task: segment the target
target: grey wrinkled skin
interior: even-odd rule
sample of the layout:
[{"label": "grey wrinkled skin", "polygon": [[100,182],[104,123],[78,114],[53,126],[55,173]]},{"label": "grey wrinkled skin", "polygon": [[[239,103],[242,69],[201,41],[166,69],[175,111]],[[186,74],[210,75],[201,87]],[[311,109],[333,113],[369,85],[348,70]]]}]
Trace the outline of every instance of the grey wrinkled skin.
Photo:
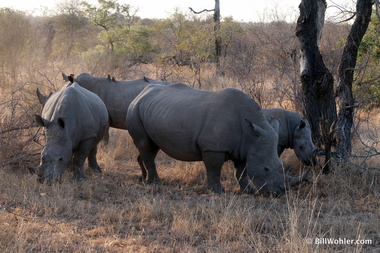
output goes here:
[{"label": "grey wrinkled skin", "polygon": [[269,122],[274,118],[279,120],[279,125],[275,127],[277,130],[279,136],[278,147],[278,154],[280,157],[284,150],[288,148],[294,149],[294,151],[297,157],[303,164],[308,166],[317,164],[316,153],[317,155],[317,150],[312,140],[311,130],[310,125],[307,119],[302,118],[302,116],[298,113],[282,109],[277,108],[273,109],[263,109],[263,112]]},{"label": "grey wrinkled skin", "polygon": [[42,152],[40,164],[38,168],[31,170],[36,172],[38,176],[38,181],[43,182],[46,180],[50,182],[59,180],[64,172],[68,167],[72,166],[74,177],[78,180],[83,180],[85,177],[83,170],[84,161],[88,156],[89,165],[92,170],[96,172],[102,172],[96,160],[97,145],[103,137],[108,132],[108,113],[106,107],[102,101],[98,96],[74,83],[74,84],[53,94],[46,100],[42,111],[42,115],[36,115],[36,121],[40,126],[44,127],[46,144]]},{"label": "grey wrinkled skin", "polygon": [[213,191],[219,193],[224,191],[220,181],[221,167],[225,161],[232,160],[236,169],[236,177],[239,183],[241,192],[254,193],[260,193],[264,195],[272,194],[278,196],[284,194],[285,190],[300,183],[305,177],[295,178],[284,174],[281,162],[277,154],[278,135],[263,115],[261,108],[254,100],[241,91],[234,89],[226,89],[213,92],[194,89],[184,84],[174,84],[166,86],[156,85],[149,85],[133,100],[128,109],[126,121],[127,128],[140,154],[138,160],[146,183],[159,183],[160,179],[157,173],[154,161],[157,153],[160,149],[173,158],[184,161],[203,161],[205,165],[207,174],[208,188]]},{"label": "grey wrinkled skin", "polygon": [[[129,106],[132,101],[144,88],[150,84],[160,84],[162,85],[171,84],[170,82],[162,81],[158,81],[147,78],[125,81],[117,81],[109,76],[105,78],[99,77],[94,77],[86,73],[81,73],[76,79],[72,80],[77,83],[82,87],[98,95],[105,104],[109,113],[110,121],[110,126],[119,129],[126,129],[126,114]],[[65,81],[69,81],[69,77],[64,74],[62,74]]]}]

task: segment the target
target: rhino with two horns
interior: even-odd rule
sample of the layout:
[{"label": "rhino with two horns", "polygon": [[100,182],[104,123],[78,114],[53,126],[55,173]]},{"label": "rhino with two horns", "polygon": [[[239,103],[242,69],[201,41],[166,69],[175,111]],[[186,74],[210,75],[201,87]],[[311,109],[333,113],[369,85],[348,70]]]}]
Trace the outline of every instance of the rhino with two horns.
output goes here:
[{"label": "rhino with two horns", "polygon": [[305,179],[306,173],[300,177],[293,177],[284,174],[282,164],[277,154],[278,135],[264,116],[260,107],[254,100],[241,91],[230,88],[213,92],[194,89],[184,84],[179,83],[165,86],[155,85],[149,85],[134,99],[128,109],[126,122],[127,128],[140,154],[138,159],[143,175],[147,183],[157,183],[161,181],[157,173],[154,161],[157,153],[160,149],[173,158],[184,161],[203,161],[206,166],[208,186],[210,190],[219,193],[224,191],[220,181],[221,167],[225,161],[232,160],[236,169],[236,176],[242,192],[280,196],[291,187],[297,185]]},{"label": "rhino with two horns", "polygon": [[96,160],[97,145],[108,131],[108,113],[105,105],[99,97],[75,83],[51,95],[45,103],[42,112],[42,116],[36,114],[36,122],[45,128],[45,135],[46,145],[41,155],[41,161],[38,168],[31,168],[32,172],[36,172],[38,176],[38,180],[42,183],[45,179],[49,181],[59,180],[66,169],[72,164],[74,177],[78,180],[84,179],[83,165],[86,158],[88,156],[89,166],[94,172],[102,172]]}]

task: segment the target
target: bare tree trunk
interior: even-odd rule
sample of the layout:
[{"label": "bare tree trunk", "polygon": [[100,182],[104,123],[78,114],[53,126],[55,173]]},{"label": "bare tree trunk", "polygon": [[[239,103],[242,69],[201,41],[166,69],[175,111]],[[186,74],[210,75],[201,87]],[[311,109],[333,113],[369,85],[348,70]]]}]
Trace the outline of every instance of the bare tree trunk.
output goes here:
[{"label": "bare tree trunk", "polygon": [[371,19],[373,0],[358,0],[356,7],[356,17],[351,29],[344,48],[340,66],[339,69],[339,81],[337,87],[337,95],[339,98],[339,110],[338,119],[336,124],[337,152],[341,161],[342,162],[346,161],[351,152],[351,128],[352,130],[355,102],[353,96],[352,89],[354,70],[356,63],[359,46],[364,35],[367,29]]},{"label": "bare tree trunk", "polygon": [[214,18],[214,22],[215,42],[215,52],[217,67],[217,73],[219,73],[220,63],[220,59],[222,52],[222,40],[220,34],[220,4],[219,0],[215,0]]},{"label": "bare tree trunk", "polygon": [[301,44],[301,53],[300,68],[303,96],[304,112],[306,117],[309,121],[312,129],[313,139],[317,146],[324,147],[326,157],[325,161],[324,172],[328,172],[330,169],[331,148],[333,143],[331,131],[331,127],[337,116],[334,96],[333,81],[332,75],[324,63],[318,47],[322,32],[326,7],[326,0],[303,0],[299,6],[300,15],[297,21],[296,34]]}]

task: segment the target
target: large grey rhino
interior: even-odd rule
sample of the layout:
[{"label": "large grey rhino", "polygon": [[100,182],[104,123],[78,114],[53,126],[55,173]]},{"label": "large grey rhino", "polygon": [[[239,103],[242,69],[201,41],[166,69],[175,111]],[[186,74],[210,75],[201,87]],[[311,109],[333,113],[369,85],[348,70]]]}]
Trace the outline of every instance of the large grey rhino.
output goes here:
[{"label": "large grey rhino", "polygon": [[295,154],[302,163],[308,166],[317,164],[316,157],[317,150],[312,140],[311,133],[311,129],[308,121],[299,114],[295,112],[277,108],[272,109],[263,109],[263,112],[267,119],[270,120],[274,118],[278,119],[278,125],[276,128],[279,136],[278,147],[278,156],[281,156],[284,150],[288,148],[294,149]]},{"label": "large grey rhino", "polygon": [[110,120],[110,126],[115,128],[126,129],[126,115],[129,105],[132,101],[144,88],[150,84],[171,84],[171,82],[163,81],[159,81],[147,78],[124,81],[117,81],[109,76],[106,78],[98,77],[94,77],[86,73],[82,73],[74,80],[64,74],[63,75],[64,80],[78,83],[82,87],[98,95],[103,101],[108,109]]},{"label": "large grey rhino", "polygon": [[[194,89],[184,84],[179,83],[165,86],[159,85],[151,85],[147,87],[133,100],[128,109],[126,122],[128,130],[140,154],[138,159],[143,175],[147,183],[157,183],[161,181],[156,171],[155,160],[156,154],[160,149],[173,158],[184,161],[203,161],[206,167],[208,184],[209,189],[219,193],[224,191],[220,181],[221,167],[226,160],[233,160],[236,170],[236,176],[242,192],[281,195],[289,188],[298,184],[305,179],[305,174],[299,178],[284,175],[282,164],[277,154],[278,135],[263,115],[261,108],[254,100],[240,90],[230,88],[213,92]],[[249,183],[252,179],[254,186]]]},{"label": "large grey rhino", "polygon": [[49,181],[60,179],[66,168],[72,165],[74,177],[78,180],[84,179],[83,165],[86,158],[88,156],[89,166],[94,172],[102,172],[96,160],[97,145],[103,137],[108,132],[108,113],[105,105],[101,99],[95,94],[75,83],[51,95],[44,105],[42,112],[42,116],[36,114],[35,119],[37,123],[45,128],[45,135],[46,145],[41,155],[41,159],[39,167],[34,169],[42,183],[45,179]]}]

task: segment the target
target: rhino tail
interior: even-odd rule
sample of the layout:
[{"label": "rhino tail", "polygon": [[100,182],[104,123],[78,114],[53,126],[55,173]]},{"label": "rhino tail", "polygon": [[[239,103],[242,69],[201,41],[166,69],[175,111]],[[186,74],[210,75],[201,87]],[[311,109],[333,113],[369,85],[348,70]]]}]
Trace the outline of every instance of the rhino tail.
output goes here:
[{"label": "rhino tail", "polygon": [[102,141],[105,142],[103,143],[107,145],[109,142],[109,126],[107,126],[107,129],[106,127],[105,132],[103,136]]}]

